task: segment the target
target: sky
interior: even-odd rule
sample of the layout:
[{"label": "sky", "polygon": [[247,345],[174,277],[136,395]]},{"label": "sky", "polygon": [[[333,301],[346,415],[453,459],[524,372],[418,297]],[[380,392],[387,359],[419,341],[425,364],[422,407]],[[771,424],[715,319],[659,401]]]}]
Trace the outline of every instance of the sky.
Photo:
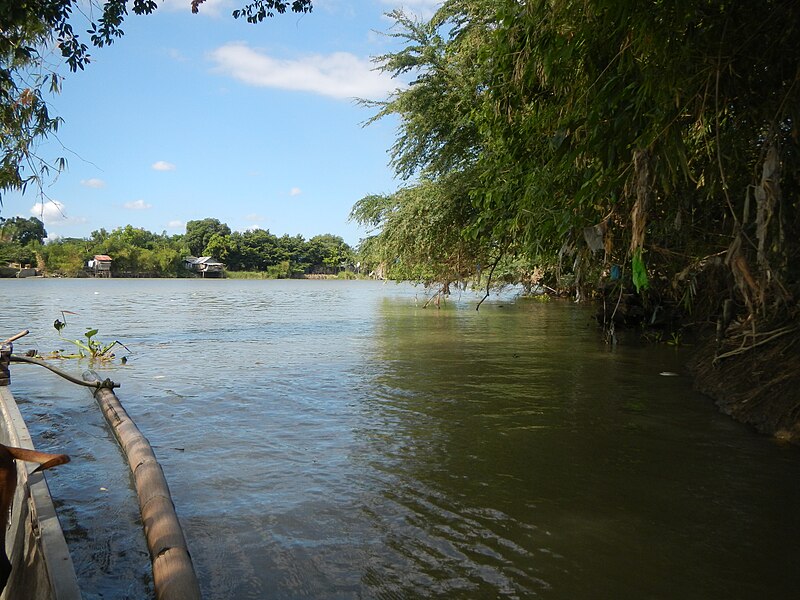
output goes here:
[{"label": "sky", "polygon": [[51,112],[64,120],[57,134],[40,145],[38,154],[50,160],[64,156],[69,167],[41,190],[3,194],[0,216],[41,217],[49,237],[89,237],[92,231],[129,225],[168,235],[184,233],[186,221],[215,217],[237,232],[255,228],[308,238],[325,233],[340,235],[353,246],[367,233],[347,218],[354,203],[368,194],[392,193],[404,183],[394,177],[388,152],[396,137],[398,120],[386,119],[364,127],[375,110],[357,104],[353,98],[380,100],[405,83],[377,72],[371,58],[398,48],[385,13],[401,7],[420,16],[430,16],[437,3],[433,0],[316,0],[312,13],[280,15],[254,26],[229,14],[247,0],[207,0],[193,16],[189,0],[162,0],[156,13],[146,16],[129,15],[123,27],[125,35],[111,46],[91,49],[92,63],[82,72],[66,74],[61,93],[51,99]]}]

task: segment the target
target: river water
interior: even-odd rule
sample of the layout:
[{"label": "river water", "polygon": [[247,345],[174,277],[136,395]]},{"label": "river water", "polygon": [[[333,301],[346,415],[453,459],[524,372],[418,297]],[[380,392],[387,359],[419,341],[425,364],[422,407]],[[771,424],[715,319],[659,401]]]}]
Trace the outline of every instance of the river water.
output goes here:
[{"label": "river water", "polygon": [[[121,340],[131,351],[127,365],[94,365],[99,373],[123,384],[117,394],[155,449],[165,471],[206,599],[383,598],[741,598],[792,597],[800,584],[797,545],[800,534],[800,451],[760,436],[719,414],[708,399],[692,391],[680,348],[624,342],[613,349],[603,344],[587,307],[493,296],[476,312],[477,295],[458,293],[440,309],[423,307],[425,291],[411,286],[357,281],[78,280],[1,280],[0,338],[29,327],[33,334],[15,344],[15,351],[68,349],[51,325],[68,309],[65,336],[80,337],[87,327],[98,327],[100,340]],[[149,564],[127,468],[90,394],[37,367],[14,364],[11,385],[39,448],[72,454],[72,463],[47,472],[86,598],[142,598],[152,594]],[[66,360],[59,366],[77,374],[88,367],[87,361]]]}]

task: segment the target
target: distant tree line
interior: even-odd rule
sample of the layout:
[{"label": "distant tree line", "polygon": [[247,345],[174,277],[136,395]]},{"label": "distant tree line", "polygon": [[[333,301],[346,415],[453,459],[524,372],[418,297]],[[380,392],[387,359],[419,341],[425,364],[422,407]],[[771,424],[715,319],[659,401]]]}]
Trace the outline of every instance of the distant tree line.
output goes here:
[{"label": "distant tree line", "polygon": [[208,218],[188,222],[183,240],[190,254],[197,256],[214,256],[226,264],[230,271],[260,271],[279,277],[287,277],[313,273],[333,273],[351,267],[356,260],[354,251],[341,237],[330,234],[318,235],[306,240],[300,235],[293,236],[285,235],[279,237],[266,230],[258,229],[241,232],[232,232],[228,226],[216,219]]},{"label": "distant tree line", "polygon": [[317,235],[307,240],[302,236],[277,236],[266,230],[232,232],[228,226],[217,219],[210,218],[188,222],[185,234],[171,235],[155,233],[129,225],[109,231],[102,229],[93,232],[89,238],[60,238],[45,242],[47,234],[42,221],[34,217],[27,219],[20,217],[0,219],[0,266],[9,264],[30,265],[49,275],[78,276],[87,273],[87,263],[94,255],[105,254],[112,258],[112,276],[178,277],[190,274],[183,266],[185,256],[212,256],[224,262],[229,271],[257,271],[268,277],[294,277],[315,273],[334,274],[352,267],[355,257],[353,250],[341,237],[330,234]]}]

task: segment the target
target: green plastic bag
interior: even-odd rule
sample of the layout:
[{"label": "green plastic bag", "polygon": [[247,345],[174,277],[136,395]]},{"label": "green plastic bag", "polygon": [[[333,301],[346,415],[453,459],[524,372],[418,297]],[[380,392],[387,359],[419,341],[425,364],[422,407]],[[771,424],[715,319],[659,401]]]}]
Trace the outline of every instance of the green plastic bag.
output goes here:
[{"label": "green plastic bag", "polygon": [[636,288],[637,293],[647,289],[649,285],[646,268],[642,256],[642,249],[635,250],[632,260],[632,277],[633,283]]}]

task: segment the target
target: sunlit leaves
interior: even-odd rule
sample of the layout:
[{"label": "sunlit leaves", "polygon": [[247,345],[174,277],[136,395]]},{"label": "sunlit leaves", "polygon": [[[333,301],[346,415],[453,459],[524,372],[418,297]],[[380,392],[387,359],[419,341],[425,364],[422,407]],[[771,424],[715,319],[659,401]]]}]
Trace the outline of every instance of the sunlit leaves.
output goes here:
[{"label": "sunlit leaves", "polygon": [[[421,176],[434,185],[469,178],[469,187],[459,200],[472,208],[469,218],[458,223],[461,235],[547,264],[561,261],[565,246],[578,252],[579,231],[602,222],[608,230],[603,251],[575,264],[578,270],[635,262],[638,289],[646,282],[667,282],[700,258],[724,251],[745,224],[753,238],[763,237],[747,219],[749,191],[760,184],[758,177],[769,149],[781,153],[782,211],[764,235],[770,235],[772,258],[764,261],[763,284],[773,286],[780,264],[783,276],[793,277],[790,256],[800,256],[798,223],[800,84],[800,4],[776,0],[753,2],[686,0],[629,3],[606,0],[552,2],[548,0],[448,0],[432,20],[420,23],[394,12],[394,36],[404,42],[403,50],[377,58],[384,71],[412,78],[412,85],[378,107],[377,118],[390,114],[400,118],[400,129],[391,155],[399,176]],[[648,157],[647,210],[632,211],[642,182],[634,157],[643,151]],[[650,250],[647,262],[630,254],[634,220],[639,232],[634,248]],[[378,239],[389,242],[397,225],[389,212]],[[362,200],[355,213],[368,207]]]}]

